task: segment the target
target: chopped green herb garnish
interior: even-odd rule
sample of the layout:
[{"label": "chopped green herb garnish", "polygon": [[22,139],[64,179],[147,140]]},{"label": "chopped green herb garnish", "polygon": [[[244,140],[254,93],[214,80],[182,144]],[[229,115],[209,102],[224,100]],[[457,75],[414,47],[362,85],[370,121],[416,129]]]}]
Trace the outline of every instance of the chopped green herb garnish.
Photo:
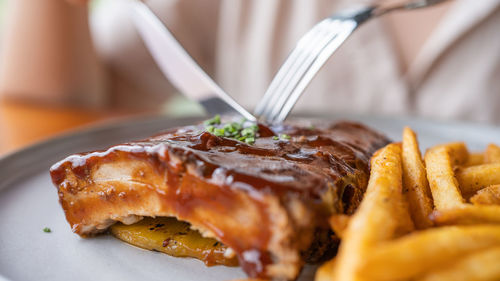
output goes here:
[{"label": "chopped green herb garnish", "polygon": [[279,134],[279,136],[273,136],[273,140],[287,140],[291,139],[291,136],[290,136],[286,134]]},{"label": "chopped green herb garnish", "polygon": [[215,126],[211,125],[210,125],[206,127],[206,131],[210,133],[214,133],[215,129]]},{"label": "chopped green herb garnish", "polygon": [[221,123],[220,114],[219,116],[218,114],[214,116],[214,118],[207,120],[203,123],[206,125],[220,125]]},{"label": "chopped green herb garnish", "polygon": [[47,227],[43,228],[43,231],[47,233],[50,233],[51,231],[51,229]]},{"label": "chopped green herb garnish", "polygon": [[248,124],[246,119],[244,119],[240,122],[234,122],[223,124],[221,124],[220,116],[216,115],[215,117],[211,119],[204,122],[206,131],[219,137],[225,137],[234,139],[245,142],[249,144],[253,144],[258,136],[259,129],[258,125],[252,123]]},{"label": "chopped green herb garnish", "polygon": [[255,129],[249,127],[247,128],[246,128],[241,131],[241,135],[243,136],[250,137],[255,135]]},{"label": "chopped green herb garnish", "polygon": [[222,128],[215,128],[214,131],[214,135],[218,136],[220,137],[225,135],[224,132],[225,134],[225,130]]}]

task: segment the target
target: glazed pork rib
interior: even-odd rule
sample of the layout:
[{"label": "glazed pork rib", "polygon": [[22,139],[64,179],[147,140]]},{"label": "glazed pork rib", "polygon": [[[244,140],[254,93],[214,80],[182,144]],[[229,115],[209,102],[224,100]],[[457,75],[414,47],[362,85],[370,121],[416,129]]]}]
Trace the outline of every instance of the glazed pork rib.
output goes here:
[{"label": "glazed pork rib", "polygon": [[379,148],[388,143],[388,139],[360,124],[344,122],[310,127],[290,123],[270,128],[259,124],[258,137],[253,144],[214,135],[206,131],[203,125],[188,126],[174,129],[142,141],[117,145],[106,150],[72,155],[51,167],[51,176],[58,189],[60,202],[73,231],[83,237],[107,230],[109,226],[118,221],[129,225],[145,217],[170,216],[188,222],[205,236],[215,238],[229,247],[237,254],[240,264],[249,276],[280,279],[295,279],[305,261],[303,255],[313,243],[318,231],[328,231],[327,217],[336,213],[352,213],[362,198],[368,180],[370,156]]}]

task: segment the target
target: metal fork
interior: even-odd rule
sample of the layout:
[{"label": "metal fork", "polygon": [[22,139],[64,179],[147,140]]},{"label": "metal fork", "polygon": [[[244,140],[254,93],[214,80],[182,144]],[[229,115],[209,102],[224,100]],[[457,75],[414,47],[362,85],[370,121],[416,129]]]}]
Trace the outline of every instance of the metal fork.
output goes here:
[{"label": "metal fork", "polygon": [[348,10],[335,14],[325,19],[316,25],[302,37],[279,70],[255,110],[254,115],[259,117],[259,120],[271,123],[283,122],[297,101],[316,74],[335,51],[352,33],[355,29],[368,20],[396,10],[409,10],[431,6],[448,0],[414,0],[385,3]]}]

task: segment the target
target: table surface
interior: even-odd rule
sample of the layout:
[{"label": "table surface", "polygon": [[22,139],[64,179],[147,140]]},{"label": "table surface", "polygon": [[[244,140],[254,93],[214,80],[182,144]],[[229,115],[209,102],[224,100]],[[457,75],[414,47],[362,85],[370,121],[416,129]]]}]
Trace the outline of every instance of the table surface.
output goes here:
[{"label": "table surface", "polygon": [[76,128],[102,122],[124,118],[139,114],[138,112],[116,111],[95,111],[70,108],[64,108],[20,103],[16,102],[1,100],[0,103],[0,156],[13,151],[64,132],[76,129]]}]

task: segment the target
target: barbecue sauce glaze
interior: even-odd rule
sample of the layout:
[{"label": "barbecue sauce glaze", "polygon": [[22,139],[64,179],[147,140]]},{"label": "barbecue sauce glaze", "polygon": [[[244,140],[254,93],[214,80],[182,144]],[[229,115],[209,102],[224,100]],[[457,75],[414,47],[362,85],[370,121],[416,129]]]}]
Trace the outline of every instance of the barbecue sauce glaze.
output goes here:
[{"label": "barbecue sauce glaze", "polygon": [[[248,144],[232,139],[216,136],[205,131],[203,125],[183,127],[170,130],[145,140],[114,146],[106,150],[72,155],[53,166],[50,171],[54,184],[59,187],[68,183],[64,180],[69,169],[82,181],[91,181],[91,170],[94,165],[123,158],[139,159],[150,164],[158,174],[163,175],[170,190],[179,190],[187,185],[206,187],[208,191],[202,196],[186,196],[181,192],[167,192],[163,198],[175,211],[179,218],[188,218],[197,207],[207,204],[214,208],[224,208],[233,205],[231,189],[242,189],[258,202],[263,194],[269,194],[285,200],[296,197],[309,202],[311,209],[321,205],[322,195],[329,186],[336,185],[340,204],[334,207],[337,212],[352,213],[360,200],[365,187],[354,187],[346,179],[350,175],[360,174],[367,176],[369,172],[369,160],[374,151],[388,143],[388,139],[360,124],[348,122],[340,122],[335,124],[303,125],[288,124],[276,126],[267,126],[259,124],[258,136],[254,144]],[[237,253],[240,264],[250,277],[265,277],[264,267],[274,261],[267,249],[270,237],[267,210],[262,206],[262,230],[257,237],[252,237],[256,242],[253,248],[246,248],[230,235],[212,225],[202,226],[215,234],[217,239],[229,246]],[[290,135],[291,139],[275,139],[281,134]],[[69,222],[73,219],[71,214],[65,213]],[[78,229],[78,225],[73,225],[73,229]],[[140,178],[141,171],[137,171]],[[75,186],[70,188],[82,188]]]}]

